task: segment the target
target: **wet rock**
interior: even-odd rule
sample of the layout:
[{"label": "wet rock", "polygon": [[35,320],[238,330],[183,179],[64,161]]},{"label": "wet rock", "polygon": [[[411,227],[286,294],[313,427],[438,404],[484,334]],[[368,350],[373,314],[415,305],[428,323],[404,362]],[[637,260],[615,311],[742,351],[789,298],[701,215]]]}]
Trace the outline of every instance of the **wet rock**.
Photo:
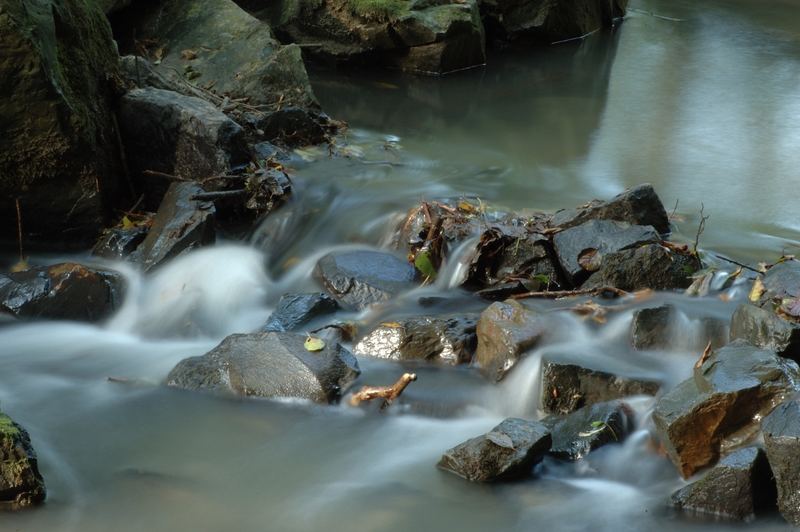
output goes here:
[{"label": "wet rock", "polygon": [[27,432],[4,413],[0,412],[0,509],[7,509],[16,510],[42,502],[45,498],[46,492],[44,481],[38,469],[38,460]]},{"label": "wet rock", "polygon": [[540,461],[551,447],[551,436],[547,427],[541,423],[514,418],[508,418],[484,435],[469,440],[445,452],[437,465],[441,469],[455,474],[471,482],[488,482],[510,480],[529,475],[533,466]]},{"label": "wet rock", "polygon": [[691,276],[701,267],[696,257],[674,251],[658,244],[648,244],[642,246],[617,252],[604,257],[599,270],[591,275],[587,281],[580,286],[584,288],[597,288],[609,286],[628,291],[633,291],[645,289],[661,290],[684,289],[692,283]]},{"label": "wet rock", "polygon": [[242,128],[214,106],[201,99],[155,88],[133,89],[123,96],[120,103],[119,120],[124,144],[130,168],[134,175],[139,176],[151,203],[160,199],[159,193],[166,189],[166,180],[142,174],[147,170],[160,172],[186,179],[202,179],[229,173],[232,167],[249,161]]},{"label": "wet rock", "polygon": [[669,345],[673,337],[672,325],[677,311],[673,305],[662,305],[658,307],[641,309],[634,312],[632,320],[632,326],[631,337],[633,347],[637,349],[646,349],[663,348]]},{"label": "wet rock", "polygon": [[283,145],[296,146],[301,146],[319,144],[325,142],[327,133],[322,124],[323,120],[304,109],[296,107],[288,107],[264,115],[257,123],[258,129],[262,131],[265,137]]},{"label": "wet rock", "polygon": [[542,388],[541,407],[545,412],[563,415],[568,414],[586,406],[637,395],[655,395],[661,386],[659,381],[643,378],[625,377],[602,371],[591,369],[575,364],[543,359],[541,368],[542,378]]},{"label": "wet rock", "polygon": [[213,243],[215,239],[214,221],[215,217],[214,203],[192,199],[195,195],[205,192],[202,188],[194,183],[172,183],[164,197],[147,236],[131,257],[134,262],[139,262],[145,270],[150,270],[164,261],[196,248]]},{"label": "wet rock", "polygon": [[129,228],[117,227],[106,229],[96,243],[91,254],[110,259],[124,259],[134,252],[139,245],[144,241],[150,228],[146,226],[137,226]]},{"label": "wet rock", "polygon": [[661,398],[655,407],[653,418],[659,436],[669,456],[683,477],[687,478],[700,469],[714,463],[718,458],[723,440],[735,434],[745,436],[758,428],[753,425],[754,416],[766,414],[787,396],[797,392],[800,372],[796,363],[778,356],[773,351],[755,348],[739,340],[713,352],[703,365],[695,370],[694,376],[680,384]]},{"label": "wet rock", "polygon": [[318,317],[334,313],[339,307],[336,301],[328,295],[323,293],[302,293],[298,294],[286,294],[282,296],[275,310],[270,316],[262,329],[264,331],[294,331]]},{"label": "wet rock", "polygon": [[92,2],[80,0],[43,0],[34,5],[24,0],[4,0],[0,17],[0,111],[3,134],[0,138],[0,238],[17,242],[16,197],[20,199],[26,242],[48,243],[61,246],[90,244],[104,225],[106,210],[125,193],[121,175],[112,107],[117,58],[109,25],[101,9]]},{"label": "wet rock", "polygon": [[307,336],[284,332],[265,332],[250,334],[235,334],[227,337],[216,347],[204,355],[185,359],[178,363],[167,377],[167,385],[192,390],[201,390],[245,396],[302,398],[324,403],[337,401],[360,373],[355,357],[337,343],[327,343],[321,351],[309,351],[303,346]]},{"label": "wet rock", "polygon": [[780,302],[786,299],[791,299],[800,297],[800,261],[790,259],[779,263],[773,266],[763,275],[762,280],[764,290],[761,296],[758,300],[759,305],[763,306],[768,302]]},{"label": "wet rock", "polygon": [[555,417],[545,418],[542,422],[551,428],[552,442],[550,454],[560,459],[575,461],[582,459],[590,452],[606,444],[622,442],[631,432],[634,427],[634,420],[632,408],[620,401],[610,401],[586,406],[562,418]]},{"label": "wet rock", "polygon": [[770,308],[761,308],[752,304],[746,303],[739,306],[733,314],[731,319],[730,332],[731,339],[741,339],[756,346],[774,350],[782,356],[796,360],[800,360],[800,324],[792,322],[781,317]]},{"label": "wet rock", "polygon": [[800,526],[800,463],[797,459],[800,448],[800,401],[795,399],[780,405],[762,420],[761,428],[763,433],[767,457],[777,485],[777,496],[778,508],[785,519],[794,526]]},{"label": "wet rock", "polygon": [[755,447],[747,447],[733,452],[724,458],[700,479],[674,492],[671,497],[671,502],[674,507],[688,513],[707,514],[733,520],[747,521],[754,518],[756,514],[775,505],[775,486],[770,468],[763,450]]},{"label": "wet rock", "polygon": [[529,349],[535,346],[546,334],[548,325],[546,320],[539,314],[526,308],[516,300],[493,303],[482,313],[476,327],[477,345],[475,360],[484,374],[491,380],[498,381],[502,379]]},{"label": "wet rock", "polygon": [[336,252],[328,254],[319,260],[314,271],[315,276],[338,302],[347,308],[363,309],[372,304],[386,301],[399,293],[415,287],[416,272],[413,266],[392,254],[375,251],[358,251]]},{"label": "wet rock", "polygon": [[633,225],[652,226],[661,234],[666,234],[670,232],[670,223],[665,209],[660,199],[650,184],[642,184],[627,190],[608,201],[593,200],[578,209],[562,210],[555,213],[552,219],[552,225],[565,229],[579,225],[589,220],[612,220],[629,223]]},{"label": "wet rock", "polygon": [[124,280],[120,274],[114,271],[89,267],[74,263],[61,263],[46,267],[37,267],[24,271],[0,276],[0,311],[9,313],[21,318],[62,319],[95,322],[106,318],[121,306],[125,285]]},{"label": "wet rock", "polygon": [[481,11],[487,33],[491,38],[503,41],[523,39],[550,42],[580,37],[603,27],[611,27],[616,19],[625,17],[627,0],[587,0],[544,2],[520,2],[512,0],[482,0]]},{"label": "wet rock", "polygon": [[557,233],[553,239],[554,246],[560,265],[573,286],[579,286],[591,273],[600,269],[605,257],[619,251],[646,243],[658,242],[661,238],[654,228],[650,226],[631,225],[627,223],[608,220],[591,220],[584,223]]},{"label": "wet rock", "polygon": [[393,360],[403,360],[434,361],[453,365],[471,363],[477,344],[476,329],[477,316],[420,316],[382,323],[358,342],[354,348],[355,355],[370,356]]},{"label": "wet rock", "polygon": [[249,8],[268,20],[282,40],[309,45],[308,50],[315,58],[342,63],[370,64],[429,74],[442,74],[484,64],[485,58],[483,30],[476,1],[454,2],[449,0],[437,2],[370,2],[347,0],[329,0],[313,3],[284,0],[276,4],[262,1],[247,1]]}]

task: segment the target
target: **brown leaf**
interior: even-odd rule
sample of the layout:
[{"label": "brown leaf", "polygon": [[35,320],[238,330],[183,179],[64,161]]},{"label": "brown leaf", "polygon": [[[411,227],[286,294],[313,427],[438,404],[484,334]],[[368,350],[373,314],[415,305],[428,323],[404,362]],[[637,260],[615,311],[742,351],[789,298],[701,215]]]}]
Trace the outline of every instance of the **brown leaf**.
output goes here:
[{"label": "brown leaf", "polygon": [[589,248],[584,250],[579,254],[578,263],[581,267],[583,269],[588,272],[594,272],[600,269],[602,262],[602,255],[596,248]]},{"label": "brown leaf", "polygon": [[701,356],[697,361],[694,366],[695,369],[700,369],[710,356],[712,351],[712,345],[711,341],[709,341],[703,352]]},{"label": "brown leaf", "polygon": [[198,54],[197,54],[196,50],[186,49],[181,52],[181,58],[184,60],[192,60],[196,59]]}]

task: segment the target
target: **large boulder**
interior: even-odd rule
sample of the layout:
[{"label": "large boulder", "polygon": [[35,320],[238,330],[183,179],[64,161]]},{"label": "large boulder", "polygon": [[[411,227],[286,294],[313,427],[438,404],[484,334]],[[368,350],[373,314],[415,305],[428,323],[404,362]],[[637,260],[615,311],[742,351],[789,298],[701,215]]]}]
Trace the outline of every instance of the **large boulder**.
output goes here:
[{"label": "large boulder", "polygon": [[321,350],[311,351],[305,347],[306,336],[284,332],[267,332],[250,334],[235,334],[227,337],[216,347],[204,355],[185,359],[178,363],[166,378],[169,386],[193,390],[201,390],[245,396],[301,398],[323,403],[335,402],[360,374],[357,361],[353,355],[337,343],[327,342]]},{"label": "large boulder", "polygon": [[14,510],[30,506],[43,501],[46,494],[44,481],[38,469],[38,460],[27,432],[4,413],[0,412],[0,509],[6,508]]},{"label": "large boulder", "polygon": [[622,290],[633,291],[645,289],[664,290],[685,289],[691,284],[693,274],[702,267],[698,258],[689,252],[681,252],[659,244],[647,244],[638,247],[622,250],[604,257],[598,270],[589,277],[581,288],[615,287]]},{"label": "large boulder", "polygon": [[452,365],[470,363],[476,349],[476,328],[477,316],[418,316],[382,323],[358,342],[354,347],[355,354],[361,356],[370,356],[393,360],[433,361]]},{"label": "large boulder", "polygon": [[757,513],[775,507],[775,486],[770,468],[763,450],[756,447],[747,447],[733,452],[725,457],[700,479],[674,492],[671,497],[672,506],[686,513],[693,514],[704,514],[720,518],[743,521],[751,520]]},{"label": "large boulder", "polygon": [[0,312],[5,312],[21,318],[39,318],[73,320],[95,322],[108,317],[121,306],[125,287],[124,279],[119,273],[109,270],[88,267],[77,263],[61,263],[46,267],[35,267],[25,271],[0,276]]},{"label": "large boulder", "polygon": [[373,304],[387,301],[394,296],[415,286],[416,269],[407,262],[389,253],[367,250],[335,252],[326,255],[319,260],[314,271],[315,276],[332,296],[344,307],[361,310]]},{"label": "large boulder", "polygon": [[624,16],[626,12],[627,0],[558,0],[554,1],[532,0],[481,0],[481,11],[487,33],[491,38],[501,40],[531,39],[540,41],[551,42],[581,37],[600,28],[612,26],[615,20]]},{"label": "large boulder", "polygon": [[455,474],[471,482],[488,482],[510,480],[531,474],[532,467],[542,459],[551,446],[551,436],[548,428],[542,423],[515,418],[508,418],[484,435],[471,439],[445,452],[437,465],[441,469]]},{"label": "large boulder", "polygon": [[428,74],[442,74],[481,65],[485,62],[484,38],[477,0],[424,2],[403,0],[372,1],[368,0],[322,0],[318,2],[304,2],[296,0],[269,2],[262,0],[242,0],[242,4],[269,21],[283,40],[307,45],[310,53],[319,58],[342,63],[365,63]]},{"label": "large boulder", "polygon": [[514,300],[493,303],[482,313],[476,327],[477,345],[475,360],[484,374],[493,381],[500,381],[514,366],[527,351],[537,345],[548,331],[548,320]]},{"label": "large boulder", "polygon": [[546,425],[551,427],[552,443],[550,454],[560,459],[575,461],[582,459],[593,450],[610,443],[621,443],[634,429],[634,419],[633,410],[626,404],[620,401],[611,401],[586,406],[562,418],[554,417],[545,418],[542,422]]},{"label": "large boulder", "polygon": [[777,485],[778,508],[785,519],[795,526],[800,526],[800,462],[797,458],[800,451],[800,401],[794,399],[779,406],[763,419],[761,425],[768,461]]},{"label": "large boulder", "polygon": [[102,10],[89,0],[44,0],[38,1],[4,0],[0,9],[0,121],[3,133],[0,139],[0,239],[17,240],[16,201],[19,197],[26,240],[66,245],[89,244],[103,226],[107,208],[122,192],[117,136],[110,104],[117,74],[117,58],[110,28]]},{"label": "large boulder", "polygon": [[662,385],[659,381],[648,378],[627,377],[593,369],[567,362],[548,359],[543,359],[541,370],[542,379],[541,396],[541,407],[545,412],[562,415],[568,414],[586,406],[637,395],[655,395]]},{"label": "large boulder", "polygon": [[130,256],[130,260],[140,263],[144,270],[150,270],[164,261],[215,241],[215,208],[213,203],[197,199],[196,196],[204,192],[203,188],[194,183],[172,183],[163,199],[146,238]]},{"label": "large boulder", "polygon": [[774,351],[756,348],[741,341],[736,341],[715,351],[700,367],[695,369],[694,375],[660,398],[653,412],[653,419],[659,436],[669,456],[683,477],[687,478],[700,469],[716,462],[724,439],[736,433],[743,434],[755,432],[754,419],[767,414],[786,397],[797,392],[800,372],[796,363],[776,355]]},{"label": "large boulder", "polygon": [[315,293],[290,293],[282,296],[275,310],[269,317],[266,324],[262,327],[262,331],[296,331],[316,318],[336,312],[339,308],[338,303],[330,296],[320,292]]}]

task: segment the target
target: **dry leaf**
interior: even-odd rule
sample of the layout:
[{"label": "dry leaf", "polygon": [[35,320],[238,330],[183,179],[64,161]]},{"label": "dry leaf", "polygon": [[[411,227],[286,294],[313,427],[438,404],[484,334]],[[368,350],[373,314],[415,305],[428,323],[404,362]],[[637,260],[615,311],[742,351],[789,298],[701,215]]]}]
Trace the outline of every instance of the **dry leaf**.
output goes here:
[{"label": "dry leaf", "polygon": [[760,277],[758,277],[754,282],[748,297],[751,302],[758,302],[759,300],[766,290],[766,289]]},{"label": "dry leaf", "polygon": [[581,267],[583,269],[588,272],[594,272],[600,269],[602,262],[602,254],[597,249],[589,248],[582,251],[581,252],[578,257],[578,263]]},{"label": "dry leaf", "polygon": [[694,366],[695,370],[701,368],[702,366],[710,356],[712,351],[712,347],[711,341],[709,341],[703,352],[701,356],[697,361]]}]

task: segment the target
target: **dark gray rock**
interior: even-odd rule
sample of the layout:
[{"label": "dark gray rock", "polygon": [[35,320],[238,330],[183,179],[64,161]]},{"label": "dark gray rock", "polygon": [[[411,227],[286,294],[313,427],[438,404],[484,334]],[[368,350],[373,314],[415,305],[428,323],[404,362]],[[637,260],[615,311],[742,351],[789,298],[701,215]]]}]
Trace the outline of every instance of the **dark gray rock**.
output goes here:
[{"label": "dark gray rock", "polygon": [[415,268],[407,262],[391,254],[377,251],[348,251],[330,253],[319,260],[314,271],[315,276],[325,288],[339,303],[348,308],[363,309],[373,304],[386,301],[394,296],[415,286],[416,272]]},{"label": "dark gray rock", "polygon": [[257,128],[262,131],[265,137],[283,145],[296,146],[312,145],[326,142],[326,131],[319,118],[305,110],[297,107],[288,107],[273,112],[267,113],[256,122]]},{"label": "dark gray rock", "polygon": [[758,301],[762,307],[767,301],[780,302],[786,299],[795,299],[800,297],[800,261],[790,259],[779,263],[773,266],[763,275],[762,279],[764,291]]},{"label": "dark gray rock", "polygon": [[110,27],[101,9],[92,2],[81,0],[3,0],[0,18],[0,128],[3,133],[0,137],[0,239],[17,242],[16,198],[20,201],[26,245],[39,242],[65,247],[90,245],[104,225],[106,211],[125,194],[112,105],[117,75],[117,57]]},{"label": "dark gray rock", "polygon": [[608,201],[593,200],[586,205],[576,209],[557,211],[552,218],[552,224],[565,229],[579,225],[589,220],[613,220],[630,223],[634,225],[653,226],[660,234],[666,234],[670,232],[670,223],[665,209],[660,199],[650,184],[643,184],[630,188]]},{"label": "dark gray rock", "polygon": [[662,290],[685,289],[691,284],[693,275],[701,266],[697,258],[688,254],[679,253],[658,244],[649,244],[607,255],[603,260],[600,269],[591,275],[581,288],[615,287],[627,291],[634,291],[644,289]]},{"label": "dark gray rock", "polygon": [[642,378],[624,377],[610,373],[587,368],[576,364],[542,359],[542,386],[541,407],[545,412],[563,415],[568,414],[586,406],[637,395],[655,395],[662,384],[655,380]]},{"label": "dark gray rock", "polygon": [[192,199],[195,195],[205,192],[197,183],[172,183],[164,197],[146,238],[131,256],[131,260],[140,263],[145,270],[150,270],[164,261],[196,248],[213,243],[215,239],[215,208],[213,203]]},{"label": "dark gray rock", "polygon": [[149,227],[142,225],[134,227],[126,228],[116,227],[105,230],[92,249],[92,254],[109,259],[123,259],[129,257],[144,240],[148,233]]},{"label": "dark gray rock", "polygon": [[510,300],[503,302],[497,302],[488,307],[481,315],[476,328],[477,342],[475,361],[486,376],[493,381],[500,381],[530,348],[534,347],[545,335],[548,327],[547,320],[537,313],[526,308],[516,300]]},{"label": "dark gray rock", "polygon": [[700,469],[714,463],[718,459],[723,439],[735,433],[755,432],[754,418],[768,413],[776,404],[797,391],[800,372],[796,363],[778,356],[773,351],[756,348],[741,341],[737,341],[713,352],[700,368],[695,369],[695,374],[659,399],[654,410],[653,418],[659,437],[669,456],[683,477],[687,478]]},{"label": "dark gray rock", "polygon": [[551,446],[551,436],[548,428],[539,422],[522,420],[517,418],[508,418],[484,435],[469,440],[445,452],[437,465],[441,469],[455,474],[471,482],[488,482],[510,480],[531,474],[532,467],[542,459]]},{"label": "dark gray rock", "polygon": [[477,344],[476,330],[477,316],[420,316],[382,323],[358,342],[354,348],[355,355],[370,356],[393,360],[402,360],[433,361],[451,365],[471,363]]},{"label": "dark gray rock", "polygon": [[644,349],[663,348],[669,345],[673,338],[673,329],[672,325],[676,314],[676,310],[674,306],[668,304],[657,307],[641,309],[634,312],[632,320],[632,325],[631,338],[633,347],[637,349]]},{"label": "dark gray rock", "polygon": [[31,444],[29,433],[0,411],[0,509],[6,509],[16,510],[42,502],[45,498],[46,492],[44,481],[38,469],[38,462],[36,454]]},{"label": "dark gray rock", "polygon": [[800,526],[800,462],[798,458],[800,451],[800,401],[794,399],[780,405],[764,418],[761,424],[761,429],[764,436],[765,447],[768,460],[777,485],[777,496],[778,508],[785,519],[794,526]]},{"label": "dark gray rock", "polygon": [[560,264],[568,279],[573,286],[578,286],[593,272],[599,270],[605,257],[619,251],[643,244],[656,242],[660,241],[660,236],[654,228],[650,226],[631,225],[625,222],[620,222],[609,220],[590,220],[584,223],[557,233],[553,239],[555,250]]},{"label": "dark gray rock", "polygon": [[775,486],[770,468],[763,450],[755,447],[747,447],[733,452],[724,458],[700,479],[674,492],[671,497],[671,503],[674,507],[687,513],[706,514],[727,519],[743,521],[751,520],[757,513],[770,508],[774,508],[776,499]]},{"label": "dark gray rock", "polygon": [[271,314],[261,331],[294,331],[318,317],[336,312],[339,306],[335,300],[326,294],[322,293],[302,293],[298,294],[286,294],[282,296],[275,311]]},{"label": "dark gray rock", "polygon": [[125,288],[124,278],[118,273],[110,270],[92,268],[74,263],[61,263],[46,267],[37,267],[24,271],[0,276],[0,311],[9,313],[22,318],[40,318],[73,320],[93,322],[99,321],[108,317],[121,306]]},{"label": "dark gray rock", "polygon": [[800,324],[785,319],[780,316],[771,308],[763,308],[747,303],[740,305],[732,315],[730,329],[731,340],[740,339],[759,347],[775,350],[779,355],[796,360],[800,360]]},{"label": "dark gray rock", "polygon": [[625,403],[618,401],[610,401],[586,406],[562,418],[554,417],[545,418],[542,422],[551,428],[552,442],[550,454],[560,459],[575,461],[582,459],[590,452],[606,444],[622,442],[634,429],[634,417],[632,409]]},{"label": "dark gray rock", "polygon": [[201,390],[245,396],[302,398],[324,403],[336,401],[360,374],[357,362],[353,355],[337,343],[327,342],[323,350],[311,352],[303,346],[307,336],[284,332],[266,332],[250,334],[235,334],[227,337],[216,347],[204,355],[185,359],[178,363],[167,377],[167,385],[192,390]]}]

